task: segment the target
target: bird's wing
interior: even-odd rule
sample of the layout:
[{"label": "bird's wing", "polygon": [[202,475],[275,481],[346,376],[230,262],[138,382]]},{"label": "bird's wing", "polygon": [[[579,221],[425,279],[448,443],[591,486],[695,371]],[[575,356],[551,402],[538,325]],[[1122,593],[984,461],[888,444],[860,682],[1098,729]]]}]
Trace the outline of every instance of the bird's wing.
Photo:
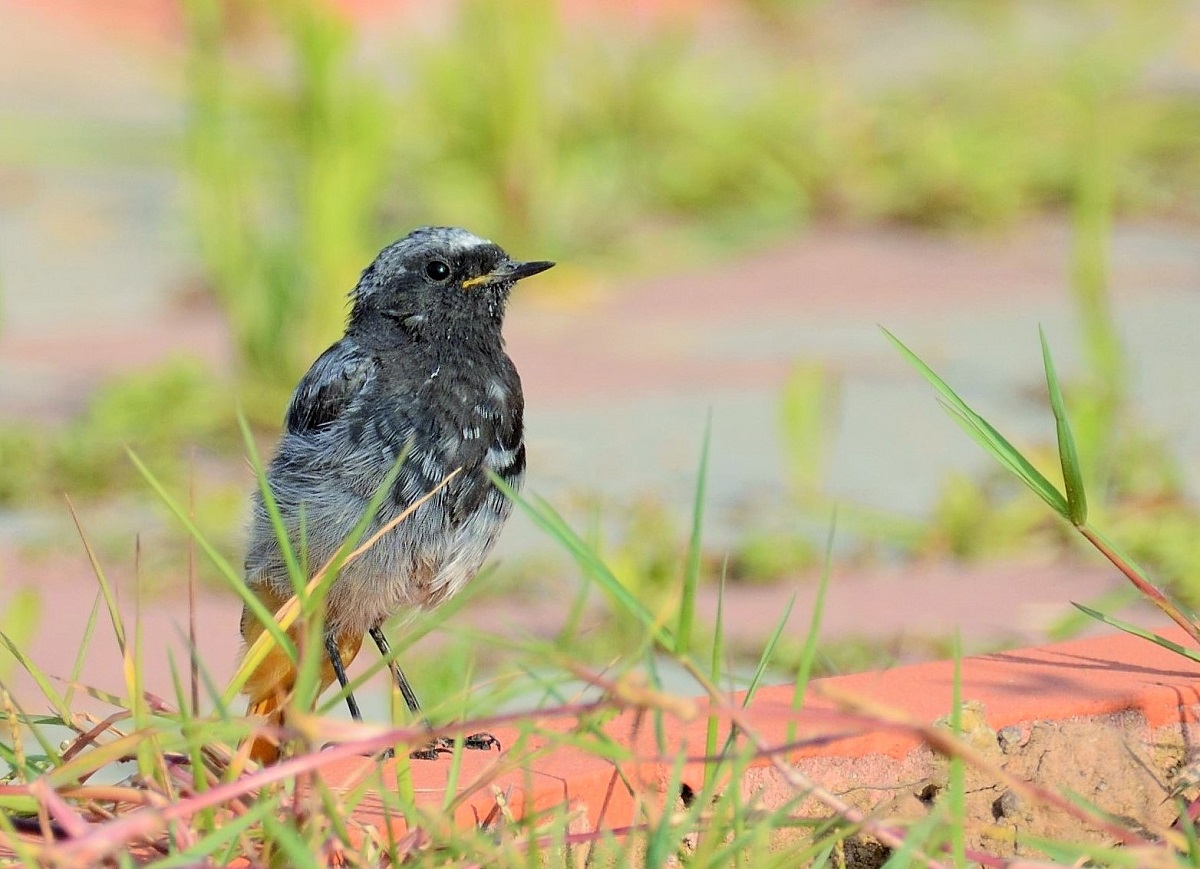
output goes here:
[{"label": "bird's wing", "polygon": [[298,434],[313,431],[328,425],[338,418],[375,376],[376,363],[373,357],[348,340],[344,339],[332,346],[319,357],[299,383],[291,399],[286,416],[286,426],[289,433]]}]

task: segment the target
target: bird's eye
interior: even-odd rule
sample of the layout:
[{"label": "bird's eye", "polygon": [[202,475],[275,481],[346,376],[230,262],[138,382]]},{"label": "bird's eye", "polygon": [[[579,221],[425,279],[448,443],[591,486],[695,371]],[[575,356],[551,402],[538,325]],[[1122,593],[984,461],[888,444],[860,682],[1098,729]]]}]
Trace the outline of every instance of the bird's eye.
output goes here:
[{"label": "bird's eye", "polygon": [[450,266],[446,263],[440,260],[432,260],[426,265],[425,272],[430,279],[440,282],[445,280],[450,276],[451,272]]}]

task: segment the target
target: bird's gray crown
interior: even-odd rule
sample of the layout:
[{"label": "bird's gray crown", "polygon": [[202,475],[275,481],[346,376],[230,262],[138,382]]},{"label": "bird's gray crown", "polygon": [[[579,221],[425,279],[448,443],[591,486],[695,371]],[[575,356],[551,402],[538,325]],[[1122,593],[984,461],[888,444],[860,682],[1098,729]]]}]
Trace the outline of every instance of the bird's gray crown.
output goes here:
[{"label": "bird's gray crown", "polygon": [[458,259],[475,251],[486,252],[489,259],[499,260],[507,256],[497,245],[462,228],[441,226],[424,226],[416,229],[384,248],[364,271],[357,285],[351,292],[352,298],[363,299],[378,289],[382,279],[393,279],[413,269],[423,268],[430,257],[443,257],[451,259]]}]

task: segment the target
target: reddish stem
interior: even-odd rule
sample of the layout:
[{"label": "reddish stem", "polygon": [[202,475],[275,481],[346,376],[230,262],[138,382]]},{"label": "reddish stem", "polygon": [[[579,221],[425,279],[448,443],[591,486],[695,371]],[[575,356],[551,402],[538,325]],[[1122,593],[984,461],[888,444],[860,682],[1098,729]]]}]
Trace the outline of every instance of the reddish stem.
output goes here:
[{"label": "reddish stem", "polygon": [[1131,581],[1140,592],[1164,613],[1186,631],[1195,642],[1200,646],[1200,626],[1183,612],[1175,602],[1171,600],[1159,589],[1142,576],[1137,568],[1112,549],[1106,541],[1089,526],[1085,524],[1076,527],[1083,536]]}]

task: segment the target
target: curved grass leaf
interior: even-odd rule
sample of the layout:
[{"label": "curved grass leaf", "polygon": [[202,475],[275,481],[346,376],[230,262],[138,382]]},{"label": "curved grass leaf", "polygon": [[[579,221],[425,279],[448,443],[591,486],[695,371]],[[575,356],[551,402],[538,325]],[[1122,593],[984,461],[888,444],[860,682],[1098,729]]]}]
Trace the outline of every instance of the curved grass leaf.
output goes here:
[{"label": "curved grass leaf", "polygon": [[229,563],[195,523],[187,510],[167,492],[165,487],[132,450],[127,450],[130,459],[139,472],[161,500],[205,553],[227,586],[236,592],[243,604],[251,610],[278,647],[284,650],[293,661],[297,658],[296,646],[275,621],[274,615],[245,583],[240,572]]},{"label": "curved grass leaf", "polygon": [[1149,641],[1167,650],[1181,655],[1193,661],[1200,663],[1200,651],[1194,650],[1128,622],[1105,614],[1080,603],[1072,602],[1073,606],[1091,618],[1130,634]]},{"label": "curved grass leaf", "polygon": [[1044,330],[1039,327],[1039,334],[1050,402],[1055,419],[1058,448],[1068,507],[1068,518],[1078,528],[1086,523],[1088,510],[1082,473],[1075,443],[1069,423],[1063,397]]},{"label": "curved grass leaf", "polygon": [[991,455],[1020,479],[1057,513],[1067,519],[1071,518],[1067,500],[1049,480],[1039,471],[1009,442],[985,420],[971,409],[934,371],[887,329],[883,327],[884,334],[909,362],[937,391],[941,397],[943,405],[968,433]]},{"label": "curved grass leaf", "polygon": [[626,588],[587,542],[577,534],[553,508],[542,499],[530,500],[521,495],[497,475],[489,474],[491,480],[507,497],[530,517],[535,524],[560,543],[574,558],[586,576],[593,580],[612,602],[643,625],[665,649],[674,650],[675,640],[669,629]]}]

